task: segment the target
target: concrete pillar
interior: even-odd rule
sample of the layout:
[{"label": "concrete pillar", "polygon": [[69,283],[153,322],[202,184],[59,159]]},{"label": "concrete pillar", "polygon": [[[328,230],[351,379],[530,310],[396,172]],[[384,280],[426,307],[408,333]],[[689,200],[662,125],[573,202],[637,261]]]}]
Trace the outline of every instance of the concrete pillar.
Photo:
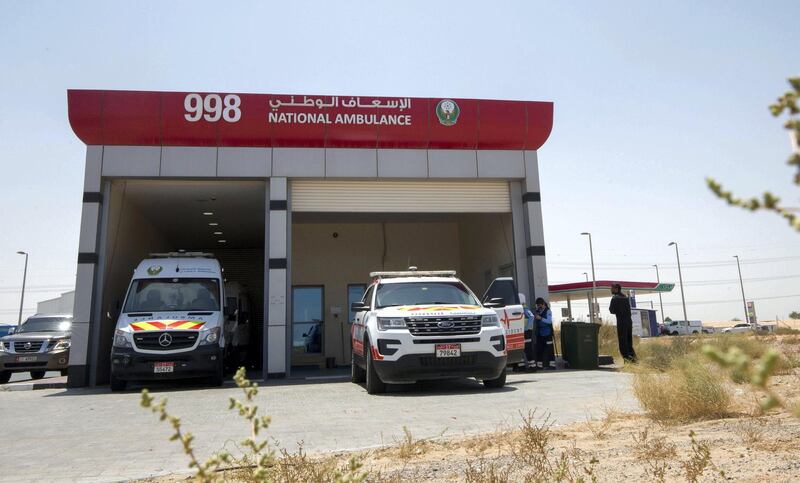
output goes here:
[{"label": "concrete pillar", "polygon": [[536,297],[541,297],[548,301],[548,286],[546,266],[543,226],[537,151],[524,151],[525,171],[525,179],[522,186],[522,197],[526,240],[527,244],[525,251],[527,262],[530,293],[530,304],[533,304]]},{"label": "concrete pillar", "polygon": [[84,185],[77,266],[75,296],[74,300],[71,345],[67,383],[69,387],[82,387],[90,384],[91,361],[95,359],[93,352],[91,332],[94,331],[97,323],[95,305],[99,304],[98,274],[101,228],[101,220],[104,208],[101,175],[103,151],[103,146],[87,146]]},{"label": "concrete pillar", "polygon": [[530,298],[532,294],[530,282],[529,271],[526,249],[528,245],[527,228],[525,221],[525,213],[523,199],[522,181],[513,181],[509,183],[512,217],[512,225],[514,245],[514,261],[516,282],[519,292],[525,295],[527,304],[532,307],[533,302]]},{"label": "concrete pillar", "polygon": [[267,261],[267,299],[265,337],[264,377],[286,377],[289,367],[287,344],[290,326],[288,319],[290,299],[288,292],[289,272],[290,220],[288,198],[288,183],[287,178],[278,177],[269,179],[268,199],[269,199],[266,240],[268,256]]}]

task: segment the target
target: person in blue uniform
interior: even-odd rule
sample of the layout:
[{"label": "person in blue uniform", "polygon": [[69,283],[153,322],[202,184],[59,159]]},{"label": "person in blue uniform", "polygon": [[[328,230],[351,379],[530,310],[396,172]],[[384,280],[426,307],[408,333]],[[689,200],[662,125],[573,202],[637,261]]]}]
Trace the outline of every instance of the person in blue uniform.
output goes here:
[{"label": "person in blue uniform", "polygon": [[543,369],[554,370],[554,349],[552,312],[544,299],[540,297],[536,299],[534,312],[535,330],[536,363],[538,369]]},{"label": "person in blue uniform", "polygon": [[524,332],[524,370],[529,372],[536,370],[535,342],[534,329],[535,324],[534,317],[534,313],[525,305],[524,310],[525,323]]}]

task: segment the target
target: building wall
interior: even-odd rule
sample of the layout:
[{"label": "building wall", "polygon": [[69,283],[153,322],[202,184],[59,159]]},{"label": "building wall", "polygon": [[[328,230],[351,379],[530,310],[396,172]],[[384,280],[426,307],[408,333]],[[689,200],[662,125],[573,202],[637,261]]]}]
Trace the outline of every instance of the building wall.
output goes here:
[{"label": "building wall", "polygon": [[105,246],[105,261],[103,275],[104,286],[102,291],[101,316],[93,339],[97,349],[96,383],[105,383],[108,379],[111,342],[116,322],[116,317],[120,310],[134,269],[140,261],[153,252],[161,252],[170,249],[169,242],[161,234],[157,226],[141,214],[135,205],[125,200],[125,180],[117,180],[111,183],[107,236],[107,242]]},{"label": "building wall", "polygon": [[[347,322],[347,284],[366,284],[370,283],[369,272],[380,270],[405,270],[411,265],[424,269],[460,269],[460,251],[458,222],[444,222],[342,223],[294,223],[292,227],[292,285],[324,285],[325,337],[325,357],[335,357],[337,365],[350,363],[349,326]],[[341,307],[341,314],[337,317],[331,314],[331,307]]]},{"label": "building wall", "polygon": [[[245,178],[275,181],[296,178],[438,179],[443,180],[490,179],[511,181],[513,218],[523,222],[514,224],[513,233],[516,267],[521,289],[530,299],[537,295],[546,296],[547,285],[536,151],[387,149],[237,148],[201,148],[118,146],[89,146],[87,150],[84,200],[76,290],[75,314],[82,330],[73,331],[75,363],[91,365],[89,380],[77,372],[70,374],[70,385],[98,384],[107,381],[109,347],[114,326],[113,316],[121,304],[130,276],[128,269],[149,253],[171,248],[154,225],[123,199],[125,179],[195,179],[202,177],[225,179]],[[456,219],[442,227],[434,243],[429,236],[405,239],[396,226],[387,225],[387,250],[385,268],[406,268],[409,263],[424,267],[438,261],[462,272],[466,281],[481,293],[489,271],[493,277],[505,261],[508,243],[483,245],[485,252],[493,254],[490,261],[481,266],[474,255],[481,243],[464,246],[459,239],[478,240],[483,233],[474,227],[460,228]],[[336,265],[336,257],[326,253],[328,243],[306,247],[291,242],[292,238],[307,235],[313,240],[313,233],[302,233],[302,226],[297,233],[276,232],[266,237],[269,265],[301,256],[303,249],[318,252],[310,265],[325,268]],[[271,280],[280,268],[270,269],[265,284],[268,292],[269,348],[284,347],[277,336],[282,329],[280,321],[286,317],[286,295]],[[370,267],[342,278],[339,303],[346,318],[346,283],[359,282]],[[293,266],[291,272],[292,283],[301,283],[310,278],[303,267]],[[274,256],[273,248],[286,243],[297,252]],[[276,365],[278,374],[286,373],[279,363],[282,356],[273,350],[268,360]],[[362,256],[370,264],[384,261],[382,253]],[[363,236],[382,241],[382,229]],[[326,293],[326,312],[338,295]],[[286,193],[282,199],[286,220],[291,220],[291,207],[286,211]],[[431,256],[408,258],[416,249]],[[102,181],[111,182],[110,190],[100,193]],[[134,240],[120,249],[117,239]],[[340,350],[334,356],[343,361]],[[451,244],[438,243],[448,238]],[[95,247],[96,239],[105,242]],[[270,202],[279,200],[270,194]],[[276,216],[277,211],[269,215],[270,220]],[[502,229],[510,230],[510,223]]]},{"label": "building wall", "polygon": [[[461,268],[459,273],[462,279],[480,298],[493,279],[502,276],[512,276],[514,269],[514,248],[511,217],[510,212],[501,214],[476,214],[464,215],[460,216],[459,231],[461,254],[460,264]],[[506,272],[510,270],[511,274]]]},{"label": "building wall", "polygon": [[74,290],[62,294],[56,298],[43,301],[37,303],[37,308],[36,313],[41,314],[61,315],[68,314],[72,314],[74,305],[75,292]]}]

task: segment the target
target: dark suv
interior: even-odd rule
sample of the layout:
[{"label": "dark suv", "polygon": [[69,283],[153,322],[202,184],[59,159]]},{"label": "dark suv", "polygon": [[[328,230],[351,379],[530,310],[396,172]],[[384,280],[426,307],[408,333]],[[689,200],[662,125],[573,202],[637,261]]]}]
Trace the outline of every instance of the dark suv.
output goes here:
[{"label": "dark suv", "polygon": [[29,318],[12,334],[0,338],[0,384],[8,383],[13,372],[30,372],[32,379],[42,379],[47,371],[59,371],[65,376],[68,367],[72,316],[66,315],[43,315],[37,314]]}]

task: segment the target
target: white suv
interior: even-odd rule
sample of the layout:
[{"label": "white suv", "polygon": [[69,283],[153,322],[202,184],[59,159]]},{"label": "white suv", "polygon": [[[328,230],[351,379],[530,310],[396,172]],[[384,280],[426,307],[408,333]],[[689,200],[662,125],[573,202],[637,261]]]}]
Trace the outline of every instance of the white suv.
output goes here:
[{"label": "white suv", "polygon": [[366,383],[367,392],[371,394],[384,392],[388,383],[407,384],[422,380],[467,377],[473,377],[482,381],[487,388],[498,388],[504,386],[506,378],[505,368],[507,359],[505,332],[495,311],[482,305],[468,287],[457,278],[454,271],[421,272],[412,269],[408,272],[374,272],[370,274],[373,280],[361,302],[353,303],[351,308],[356,315],[351,331],[352,343],[352,365],[351,378],[354,383]]}]

